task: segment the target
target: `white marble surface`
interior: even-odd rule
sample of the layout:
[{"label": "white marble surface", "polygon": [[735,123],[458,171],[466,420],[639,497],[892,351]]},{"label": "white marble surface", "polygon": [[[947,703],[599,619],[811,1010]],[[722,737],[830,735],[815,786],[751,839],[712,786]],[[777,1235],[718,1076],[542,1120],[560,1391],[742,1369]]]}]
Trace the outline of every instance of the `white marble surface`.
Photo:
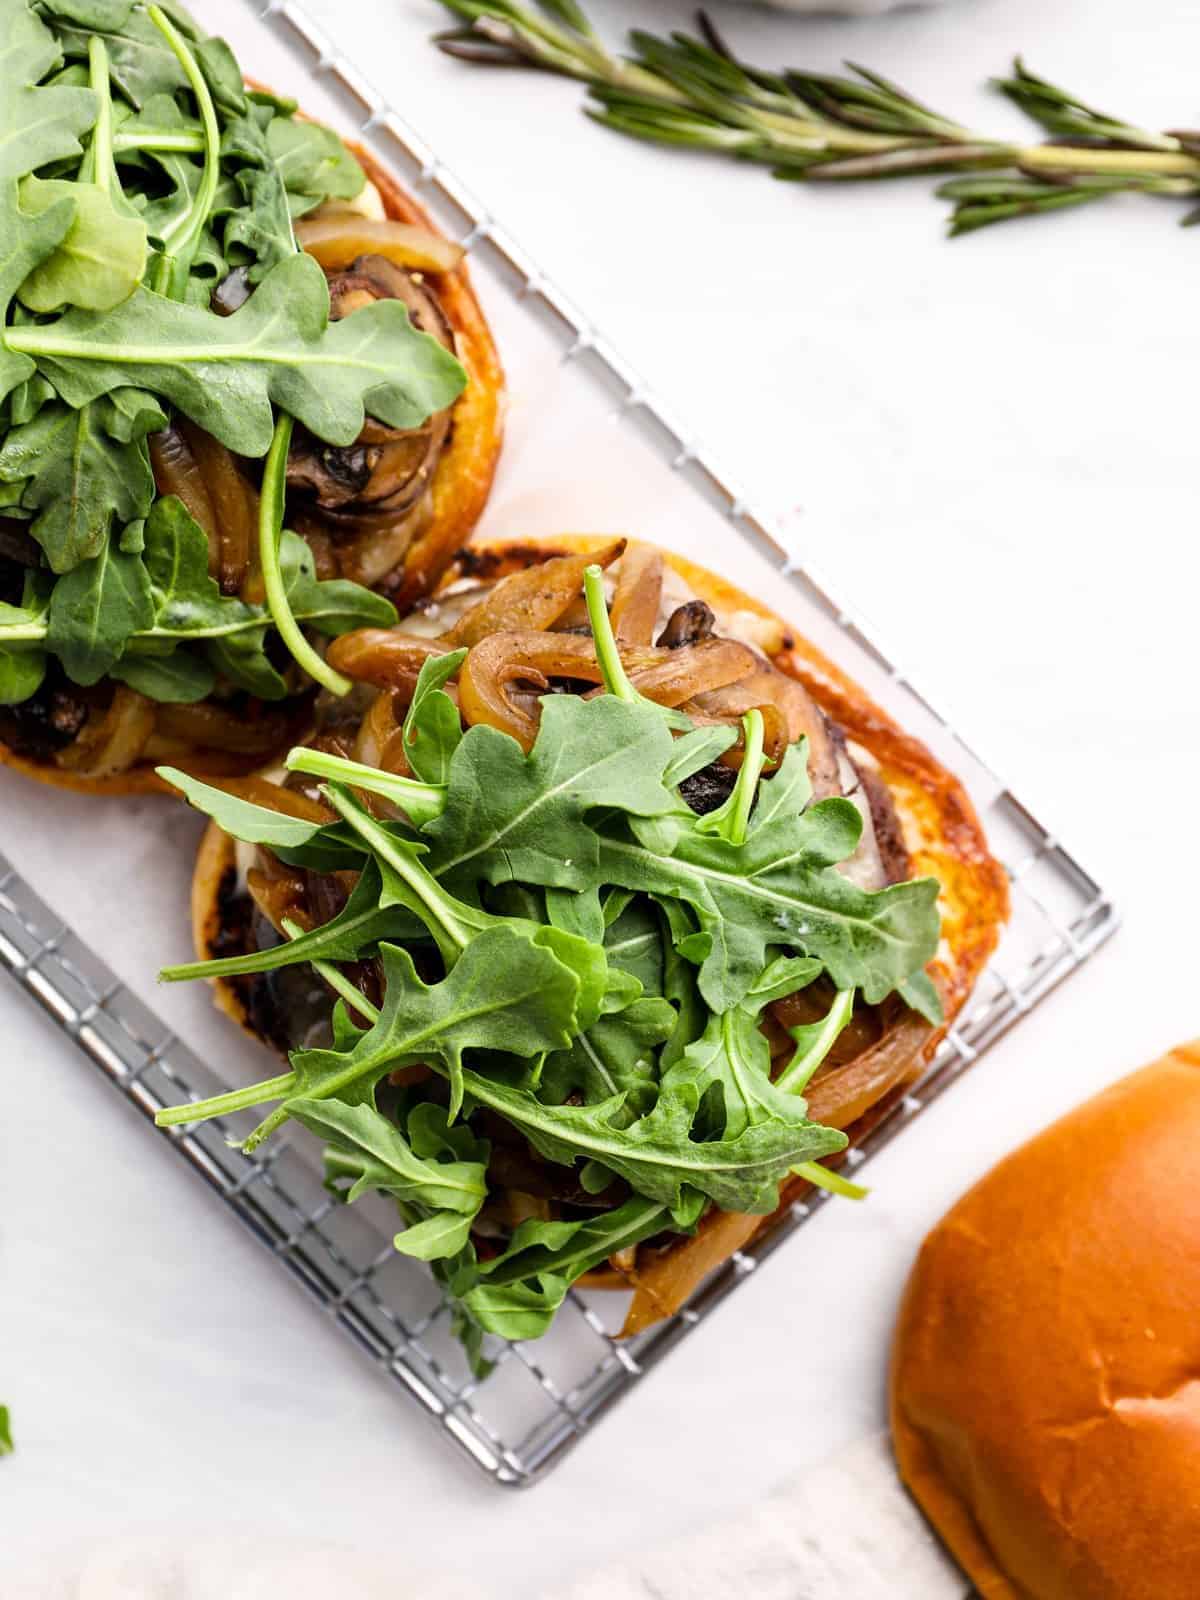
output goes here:
[{"label": "white marble surface", "polygon": [[[1132,200],[945,243],[929,182],[828,193],[775,185],[766,175],[628,145],[577,116],[575,86],[537,78],[491,80],[437,60],[421,41],[437,12],[421,0],[318,0],[326,21],[405,91],[408,113],[659,387],[733,461],[760,499],[792,514],[799,538],[957,712],[978,745],[1120,898],[1127,922],[1116,940],[870,1168],[871,1203],[829,1207],[543,1485],[520,1498],[498,1493],[460,1463],[269,1263],[192,1178],[15,990],[0,988],[5,1051],[0,1149],[0,1398],[11,1404],[19,1452],[0,1466],[0,1536],[7,1564],[113,1533],[176,1531],[182,1545],[249,1534],[332,1537],[480,1583],[499,1599],[560,1588],[589,1561],[698,1528],[880,1425],[887,1334],[908,1261],[924,1230],[987,1163],[1079,1097],[1197,1029],[1194,966],[1196,699],[1195,236],[1175,230],[1175,203]],[[719,9],[733,37],[759,60],[831,67],[850,54],[985,126],[1011,126],[1016,114],[980,86],[1015,50],[1103,106],[1156,125],[1196,123],[1200,12],[1186,0],[971,0],[951,10],[848,23]],[[134,894],[113,861],[74,898],[86,932],[120,952],[138,919],[167,926],[163,956],[183,947],[184,853],[150,827]],[[43,797],[9,780],[0,788],[5,840],[37,878],[130,833],[110,808]],[[683,23],[686,4],[610,2],[611,22]],[[198,996],[162,1002],[221,1051],[239,1048],[205,1029]],[[242,0],[209,0],[207,22],[244,37]]]}]

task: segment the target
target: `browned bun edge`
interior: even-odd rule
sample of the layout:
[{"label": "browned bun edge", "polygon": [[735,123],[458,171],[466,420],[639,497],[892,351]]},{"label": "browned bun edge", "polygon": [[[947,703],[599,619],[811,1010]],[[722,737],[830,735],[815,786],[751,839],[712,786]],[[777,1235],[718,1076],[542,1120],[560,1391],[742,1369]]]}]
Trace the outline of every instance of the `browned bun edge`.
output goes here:
[{"label": "browned bun edge", "polygon": [[[199,959],[209,959],[221,927],[222,886],[230,873],[236,871],[236,842],[211,820],[204,831],[197,857],[193,877],[190,906],[193,943]],[[241,1026],[259,1037],[250,1026],[246,1008],[235,985],[227,980],[217,980],[212,983],[214,1004]]]},{"label": "browned bun edge", "polygon": [[1087,1101],[1001,1162],[963,1197],[926,1238],[903,1297],[893,1348],[890,1387],[891,1432],[899,1471],[925,1514],[986,1600],[1194,1600],[1200,1585],[1200,1039],[1181,1046]]},{"label": "browned bun edge", "polygon": [[[425,571],[440,570],[469,536],[487,502],[502,444],[504,377],[499,356],[465,264],[449,272],[438,277],[437,298],[456,335],[456,352],[468,375],[468,386],[455,405],[454,426],[432,480],[433,512],[429,525],[417,536],[405,559],[405,578],[395,600],[402,612],[421,594]],[[177,792],[157,777],[153,764],[142,762],[113,777],[90,777],[21,756],[0,741],[0,763],[35,781],[85,794],[120,796],[159,793],[173,795]],[[345,140],[379,194],[389,217],[441,233],[428,213],[365,148]],[[231,774],[230,761],[218,752],[198,752],[180,764],[196,776]]]},{"label": "browned bun edge", "polygon": [[[800,679],[826,711],[876,760],[902,823],[914,875],[932,874],[942,883],[943,945],[931,971],[942,995],[948,1026],[962,1006],[996,944],[1008,911],[1007,877],[989,852],[974,806],[959,780],[768,606],[683,556],[664,550],[668,565],[717,612],[747,611],[782,625],[788,647],[773,657],[776,666]],[[587,1275],[586,1286],[635,1290],[625,1334],[637,1332],[668,1314],[682,1286],[690,1290],[809,1191],[803,1179],[791,1179],[783,1186],[779,1210],[768,1217],[709,1211],[694,1237],[681,1239],[633,1272],[601,1268]],[[850,1134],[851,1142],[867,1133],[926,1066],[941,1037],[940,1032],[911,1052],[868,1053],[838,1071],[841,1104],[850,1086],[849,1115],[832,1118],[822,1110],[829,1091],[818,1077],[807,1096],[814,1120],[833,1121]],[[473,541],[462,564],[467,570],[492,556],[495,576],[527,562],[532,551],[544,555],[597,548],[611,542],[611,536],[570,534],[534,540],[490,539]],[[245,1013],[232,989],[217,980],[218,1004],[245,1025]],[[207,958],[209,949],[198,944],[198,956]],[[205,890],[215,897],[218,879]]]},{"label": "browned bun edge", "polygon": [[[460,265],[437,279],[437,298],[456,335],[456,352],[468,375],[468,385],[454,405],[452,433],[433,478],[433,511],[429,525],[416,537],[405,558],[405,580],[393,598],[402,614],[436,582],[460,545],[466,542],[486,506],[503,442],[504,375],[499,356],[465,264]],[[362,145],[346,142],[379,192],[389,217],[441,233],[428,212]]]}]

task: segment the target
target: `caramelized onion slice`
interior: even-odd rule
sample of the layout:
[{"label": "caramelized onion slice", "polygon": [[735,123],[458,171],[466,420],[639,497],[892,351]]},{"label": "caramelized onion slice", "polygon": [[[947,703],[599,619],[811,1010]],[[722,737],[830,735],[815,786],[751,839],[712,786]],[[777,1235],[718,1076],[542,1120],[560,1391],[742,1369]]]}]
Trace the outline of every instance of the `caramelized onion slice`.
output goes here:
[{"label": "caramelized onion slice", "polygon": [[661,658],[651,665],[629,671],[630,681],[639,692],[663,706],[676,707],[695,697],[739,683],[746,675],[754,670],[756,658],[750,649],[734,640],[714,638],[673,650],[655,651]]},{"label": "caramelized onion slice", "polygon": [[[602,677],[591,637],[562,633],[513,631],[490,634],[471,647],[459,675],[459,700],[463,718],[468,724],[485,723],[509,733],[527,750],[532,747],[540,720],[535,694],[545,692],[552,678],[601,683]],[[654,665],[661,652],[648,649],[621,652],[627,668],[638,669]],[[520,694],[522,684],[535,692]]]},{"label": "caramelized onion slice", "polygon": [[776,706],[786,719],[788,742],[794,742],[803,735],[809,740],[809,770],[815,796],[822,799],[842,793],[836,747],[824,715],[803,686],[755,654],[753,669],[734,685],[700,693],[696,698],[696,710],[726,721],[736,720],[753,708],[770,704]]},{"label": "caramelized onion slice", "polygon": [[936,1030],[915,1012],[906,1012],[896,1024],[888,1030],[874,1047],[846,1065],[820,1075],[810,1085],[807,1095],[809,1118],[837,1129],[847,1129],[899,1083],[917,1066]]},{"label": "caramelized onion slice", "polygon": [[352,754],[353,760],[384,770],[384,755],[393,737],[402,730],[395,714],[394,693],[384,690],[376,697],[358,729]]},{"label": "caramelized onion slice", "polygon": [[404,268],[437,273],[450,273],[460,264],[464,253],[462,247],[425,228],[388,219],[369,219],[353,213],[334,214],[300,219],[295,226],[296,242],[327,270],[348,268],[361,254],[378,254]]},{"label": "caramelized onion slice", "polygon": [[149,449],[156,487],[160,495],[175,495],[183,502],[187,510],[204,531],[208,539],[210,576],[217,577],[220,566],[220,551],[217,518],[204,475],[187,439],[179,428],[173,425],[149,436]]},{"label": "caramelized onion slice", "polygon": [[104,711],[92,710],[76,739],[57,755],[57,764],[86,777],[103,778],[125,773],[138,761],[155,727],[157,706],[150,699],[123,685],[116,685],[110,706]]},{"label": "caramelized onion slice", "polygon": [[422,665],[429,657],[444,654],[447,647],[441,642],[389,629],[363,628],[345,634],[331,642],[326,659],[333,668],[355,681],[406,692],[410,699]]},{"label": "caramelized onion slice", "polygon": [[250,869],[247,874],[247,887],[257,907],[279,933],[283,933],[283,922],[285,918],[298,924],[307,932],[314,922],[309,913],[304,875],[295,869],[283,868],[268,873],[258,866]]},{"label": "caramelized onion slice", "polygon": [[635,546],[626,550],[621,560],[610,610],[610,620],[618,645],[648,645],[652,643],[662,596],[664,564],[663,552],[651,546]]},{"label": "caramelized onion slice", "polygon": [[258,496],[242,474],[233,455],[224,445],[194,424],[184,423],[181,428],[202,477],[212,507],[217,540],[218,564],[217,578],[223,593],[230,596],[240,594],[254,563],[257,568],[257,546]]},{"label": "caramelized onion slice", "polygon": [[501,632],[550,629],[582,592],[584,571],[591,564],[607,567],[623,553],[625,540],[617,540],[593,552],[564,555],[539,562],[500,580],[479,603],[467,610],[443,638],[443,649],[477,645],[487,637]]},{"label": "caramelized onion slice", "polygon": [[340,575],[365,587],[374,587],[388,573],[401,567],[405,556],[416,536],[429,519],[428,506],[421,502],[398,517],[391,513],[363,516],[363,530],[339,542],[338,550],[338,570]]},{"label": "caramelized onion slice", "polygon": [[293,721],[281,713],[261,713],[252,720],[239,717],[230,711],[209,701],[193,704],[163,704],[157,710],[157,729],[166,738],[183,740],[189,745],[251,755],[268,755],[284,745],[294,731]]}]

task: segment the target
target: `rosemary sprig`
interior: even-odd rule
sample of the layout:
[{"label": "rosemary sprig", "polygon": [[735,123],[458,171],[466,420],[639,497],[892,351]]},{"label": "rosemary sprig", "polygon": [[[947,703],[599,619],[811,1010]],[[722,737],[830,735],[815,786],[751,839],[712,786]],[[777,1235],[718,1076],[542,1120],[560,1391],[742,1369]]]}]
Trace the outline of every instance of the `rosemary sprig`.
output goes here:
[{"label": "rosemary sprig", "polygon": [[[957,234],[1016,217],[1088,204],[1118,192],[1200,196],[1200,131],[1152,133],[1097,110],[1015,61],[1011,78],[993,80],[995,87],[1052,136],[1034,145],[983,136],[930,108],[880,74],[847,62],[848,77],[790,69],[775,74],[737,60],[704,12],[697,15],[697,37],[677,32],[665,38],[635,29],[627,58],[610,53],[574,0],[442,0],[462,24],[435,37],[445,53],[476,64],[535,67],[579,79],[589,87],[589,117],[620,132],[651,142],[716,152],[769,167],[775,176],[789,181],[847,181],[935,173],[957,173],[936,192],[953,203],[949,232]],[[1184,223],[1200,222],[1200,207],[1183,218]]]}]

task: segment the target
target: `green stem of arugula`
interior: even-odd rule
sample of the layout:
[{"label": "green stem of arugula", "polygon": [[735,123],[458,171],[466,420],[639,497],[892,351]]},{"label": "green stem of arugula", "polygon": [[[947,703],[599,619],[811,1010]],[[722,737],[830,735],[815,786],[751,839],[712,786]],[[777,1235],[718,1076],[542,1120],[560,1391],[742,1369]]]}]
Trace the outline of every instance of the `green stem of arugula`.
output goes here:
[{"label": "green stem of arugula", "polygon": [[430,929],[448,965],[452,965],[466,948],[473,935],[455,913],[452,902],[436,879],[419,862],[399,848],[397,841],[344,790],[335,783],[322,786],[323,795],[339,814],[364,841],[373,854],[397,873],[431,917]]},{"label": "green stem of arugula", "polygon": [[801,1096],[817,1069],[822,1063],[839,1035],[850,1020],[853,1010],[855,989],[839,990],[816,1036],[807,1049],[798,1049],[792,1060],[775,1081],[776,1089]]},{"label": "green stem of arugula", "polygon": [[332,669],[312,647],[300,629],[291,611],[280,567],[280,544],[283,522],[286,466],[292,431],[292,418],[285,413],[279,413],[263,474],[259,514],[259,550],[268,611],[289,652],[309,676],[336,695],[343,696],[353,687],[350,681]]},{"label": "green stem of arugula", "polygon": [[805,1180],[815,1187],[821,1188],[844,1198],[860,1201],[866,1199],[870,1191],[865,1187],[854,1183],[832,1170],[817,1162],[811,1161],[798,1164],[790,1169],[792,1174]]},{"label": "green stem of arugula", "polygon": [[79,177],[83,178],[85,170],[90,176],[90,180],[108,194],[115,179],[113,152],[112,109],[108,54],[104,41],[99,35],[92,34],[88,41],[89,84],[96,98],[97,114],[89,146],[81,164]]},{"label": "green stem of arugula", "polygon": [[765,761],[764,742],[764,720],[760,710],[753,708],[742,717],[745,745],[742,764],[730,798],[731,806],[727,828],[727,837],[730,843],[737,846],[745,843],[750,816]]},{"label": "green stem of arugula", "polygon": [[[238,1111],[252,1108],[267,1100],[286,1098],[296,1086],[296,1073],[290,1072],[268,1080],[201,1101],[165,1108],[155,1116],[156,1125],[164,1127],[175,1126],[232,1114]],[[367,1021],[372,1024],[379,1019],[379,1010],[330,963],[312,961],[311,966],[339,995]],[[283,931],[293,940],[303,931],[292,919],[284,918],[282,922]]]},{"label": "green stem of arugula", "polygon": [[[371,1025],[378,1021],[380,1012],[334,964],[314,959],[309,965],[345,1002],[347,1006],[356,1011]],[[284,917],[280,920],[282,929],[292,941],[305,931],[292,919]]]},{"label": "green stem of arugula", "polygon": [[585,568],[584,579],[585,600],[597,658],[606,691],[618,699],[633,703],[642,698],[631,684],[620,658],[608,611],[601,568],[594,564]]},{"label": "green stem of arugula", "polygon": [[598,662],[606,692],[623,701],[650,706],[676,731],[691,731],[693,724],[686,714],[671,707],[660,705],[638,691],[630,681],[622,663],[609,616],[601,570],[597,564],[585,568],[584,581],[585,600]]},{"label": "green stem of arugula", "polygon": [[165,153],[201,153],[206,148],[204,132],[200,130],[157,128],[147,128],[138,131],[128,132],[118,130],[113,134],[112,147],[115,153],[123,154],[138,151]]},{"label": "green stem of arugula", "polygon": [[191,205],[163,240],[163,255],[172,259],[169,290],[173,298],[183,300],[194,256],[214,203],[219,177],[220,131],[215,109],[206,80],[184,38],[157,4],[147,7],[147,16],[163,36],[179,64],[196,101],[204,138],[203,167],[200,185]]},{"label": "green stem of arugula", "polygon": [[287,769],[345,784],[378,795],[402,808],[416,827],[443,813],[446,800],[446,786],[425,783],[322,752],[299,747],[290,751],[286,761]]},{"label": "green stem of arugula", "polygon": [[200,1101],[190,1102],[162,1109],[155,1117],[156,1125],[162,1127],[177,1126],[227,1115],[256,1106],[267,1100],[282,1099],[289,1095],[296,1086],[296,1074],[289,1072],[270,1079]]}]

